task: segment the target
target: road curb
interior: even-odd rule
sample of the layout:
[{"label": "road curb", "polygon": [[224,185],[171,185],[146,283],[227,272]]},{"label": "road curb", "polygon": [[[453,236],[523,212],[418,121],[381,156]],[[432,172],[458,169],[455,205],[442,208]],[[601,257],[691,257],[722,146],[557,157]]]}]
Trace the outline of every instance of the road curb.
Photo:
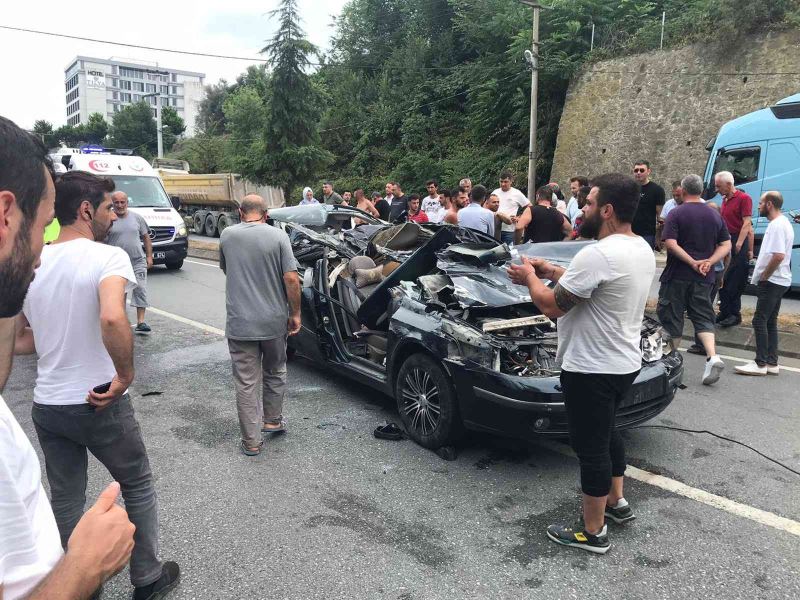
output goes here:
[{"label": "road curb", "polygon": [[188,247],[188,255],[189,257],[215,261],[219,261],[219,243],[207,242],[190,239]]}]

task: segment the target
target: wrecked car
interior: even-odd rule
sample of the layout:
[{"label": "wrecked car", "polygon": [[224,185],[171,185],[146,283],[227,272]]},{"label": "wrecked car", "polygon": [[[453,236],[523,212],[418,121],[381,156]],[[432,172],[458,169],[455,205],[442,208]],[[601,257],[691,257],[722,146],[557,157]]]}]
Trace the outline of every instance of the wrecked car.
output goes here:
[{"label": "wrecked car", "polygon": [[[271,210],[269,216],[289,233],[302,281],[302,331],[288,341],[291,350],[395,398],[399,414],[409,436],[424,447],[435,449],[453,443],[466,429],[522,438],[538,435],[563,436],[567,433],[566,415],[559,382],[557,323],[545,317],[531,301],[527,288],[512,284],[506,273],[506,264],[523,256],[540,257],[565,266],[587,242],[563,242],[521,245],[511,249],[485,234],[456,226],[408,223],[393,226],[351,207],[315,205]],[[664,354],[660,324],[646,317],[642,325],[643,368],[617,414],[617,428],[627,428],[652,418],[669,405],[682,381],[683,361],[679,353]],[[354,218],[363,224],[350,229]]]}]

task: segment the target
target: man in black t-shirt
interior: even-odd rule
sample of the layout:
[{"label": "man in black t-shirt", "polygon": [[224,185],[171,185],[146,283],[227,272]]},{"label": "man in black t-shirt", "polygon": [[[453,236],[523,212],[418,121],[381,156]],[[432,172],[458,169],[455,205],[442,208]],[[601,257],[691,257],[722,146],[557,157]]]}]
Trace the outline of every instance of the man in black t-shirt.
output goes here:
[{"label": "man in black t-shirt", "polygon": [[393,223],[396,222],[405,222],[408,208],[407,204],[408,202],[407,196],[403,192],[400,183],[394,183],[393,190],[394,196],[391,202],[390,209],[389,221]]},{"label": "man in black t-shirt", "polygon": [[665,192],[663,188],[650,180],[651,170],[649,162],[643,160],[635,163],[633,170],[634,179],[641,185],[640,201],[632,225],[633,232],[645,239],[651,247],[655,247],[657,219],[665,202]]},{"label": "man in black t-shirt", "polygon": [[380,193],[376,191],[372,195],[372,200],[375,207],[379,214],[379,218],[384,221],[388,220],[390,212],[390,203],[383,199]]}]

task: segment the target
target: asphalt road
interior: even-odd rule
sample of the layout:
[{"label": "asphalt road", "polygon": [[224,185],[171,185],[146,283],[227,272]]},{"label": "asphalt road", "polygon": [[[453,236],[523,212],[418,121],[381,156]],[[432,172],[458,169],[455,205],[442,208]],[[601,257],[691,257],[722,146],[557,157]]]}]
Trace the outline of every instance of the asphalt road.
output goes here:
[{"label": "asphalt road", "polygon": [[[607,598],[611,599],[694,598],[796,598],[800,593],[799,536],[637,481],[629,481],[626,494],[639,518],[625,527],[611,525],[612,550],[604,557],[560,548],[545,538],[544,527],[555,520],[574,522],[580,513],[576,461],[539,444],[472,436],[451,463],[409,441],[389,442],[372,438],[373,427],[395,416],[392,401],[302,359],[290,363],[286,411],[290,432],[266,443],[266,451],[252,459],[238,453],[238,429],[226,342],[219,336],[164,316],[149,315],[154,335],[136,340],[137,379],[131,391],[155,473],[160,505],[163,557],[181,562],[184,580],[171,599],[314,599]],[[742,447],[710,437],[655,429],[627,431],[628,463],[746,505],[800,522],[800,478]],[[800,470],[799,372],[784,372],[779,378],[749,379],[733,376],[731,359],[723,379],[713,389],[700,386],[701,360],[688,356],[686,388],[652,424],[705,429],[745,442]],[[154,307],[218,328],[224,327],[224,279],[218,268],[192,261],[181,272],[151,271],[149,296]],[[29,414],[36,365],[30,357],[18,360],[4,397],[34,440]],[[125,572],[106,585],[105,600],[127,598],[130,591]],[[91,459],[89,497],[93,498],[110,479],[101,466]]]}]

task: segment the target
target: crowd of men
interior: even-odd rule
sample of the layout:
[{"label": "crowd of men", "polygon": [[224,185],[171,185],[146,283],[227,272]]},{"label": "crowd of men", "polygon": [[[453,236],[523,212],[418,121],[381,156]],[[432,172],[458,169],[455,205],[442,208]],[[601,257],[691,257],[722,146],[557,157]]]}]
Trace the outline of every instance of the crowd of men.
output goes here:
[{"label": "crowd of men", "polygon": [[[641,160],[633,164],[632,175],[640,190],[638,204],[630,228],[654,250],[667,253],[667,262],[661,276],[657,314],[674,349],[683,334],[684,314],[694,325],[695,341],[686,351],[707,357],[702,382],[707,385],[717,382],[725,366],[715,349],[715,330],[742,324],[741,298],[746,288],[754,254],[753,199],[735,186],[731,172],[716,173],[713,187],[706,188],[700,176],[692,175],[671,184],[672,197],[667,200],[665,190],[651,179],[652,171],[649,161]],[[387,182],[384,197],[377,191],[368,199],[361,188],[355,191],[356,207],[389,222],[446,223],[481,231],[508,245],[592,239],[583,230],[584,210],[592,187],[588,176],[573,176],[569,181],[570,198],[565,199],[558,183],[552,182],[536,190],[533,203],[513,184],[514,174],[506,170],[499,176],[499,186],[492,192],[464,177],[455,189],[442,189],[436,180],[426,181],[427,195],[405,194],[399,182]],[[777,321],[781,300],[791,285],[790,259],[793,242],[793,226],[781,212],[783,200],[779,192],[767,192],[758,213],[770,221],[751,284],[758,286],[758,301],[753,322],[758,348],[755,361],[735,368],[738,374],[753,375],[777,374]],[[349,204],[350,191],[341,196],[333,191],[332,182],[323,184],[324,204]],[[301,204],[316,203],[311,188],[305,188]],[[721,204],[706,201],[719,194]],[[719,312],[715,307],[719,296]]]},{"label": "crowd of men", "polygon": [[[37,354],[37,378],[33,393],[32,420],[44,455],[51,500],[45,495],[37,453],[0,396],[0,598],[98,598],[104,582],[129,563],[134,600],[162,599],[180,580],[179,565],[159,558],[157,497],[147,452],[128,392],[135,375],[132,334],[125,307],[127,293],[137,309],[136,331],[144,333],[146,271],[153,261],[144,230],[111,180],[74,170],[55,178],[43,144],[0,116],[0,392],[10,374],[13,354]],[[387,183],[385,196],[357,190],[338,195],[329,182],[322,187],[324,204],[353,204],[371,215],[391,222],[448,223],[474,229],[507,244],[585,239],[599,240],[581,248],[567,269],[528,257],[508,266],[510,280],[526,287],[543,314],[558,319],[560,375],[572,444],[580,460],[584,522],[574,527],[553,523],[545,533],[554,542],[602,554],[610,549],[607,520],[624,524],[635,517],[623,494],[624,443],[614,427],[616,410],[641,369],[640,326],[657,264],[652,250],[664,245],[668,254],[659,292],[658,315],[674,348],[682,335],[684,312],[694,323],[698,350],[707,356],[703,384],[716,383],[724,367],[715,349],[714,329],[741,322],[741,297],[752,252],[752,198],[736,188],[731,173],[717,173],[714,187],[722,197],[721,207],[704,201],[702,178],[690,174],[674,185],[672,203],[650,178],[650,166],[644,160],[634,164],[633,177],[620,174],[571,178],[568,202],[554,183],[537,189],[534,204],[512,185],[514,175],[504,171],[494,192],[465,178],[455,190],[440,190],[436,181],[426,182],[427,195],[406,195],[398,182]],[[287,338],[300,330],[300,283],[287,234],[267,225],[267,206],[259,196],[247,196],[240,207],[241,223],[227,228],[220,239],[220,265],[226,275],[226,335],[231,356],[241,433],[240,452],[253,457],[263,450],[263,434],[279,434],[288,428],[283,414]],[[755,362],[736,368],[743,375],[779,374],[776,322],[781,301],[791,282],[792,226],[781,211],[783,200],[779,192],[766,192],[759,201],[759,214],[770,220],[751,282],[758,286]],[[99,460],[115,480],[85,513],[88,451]],[[44,247],[44,229],[56,216],[62,226],[56,241]],[[305,188],[302,203],[317,203],[312,190]],[[720,315],[712,309],[718,288],[721,299]],[[121,492],[125,510],[114,502]]]}]

